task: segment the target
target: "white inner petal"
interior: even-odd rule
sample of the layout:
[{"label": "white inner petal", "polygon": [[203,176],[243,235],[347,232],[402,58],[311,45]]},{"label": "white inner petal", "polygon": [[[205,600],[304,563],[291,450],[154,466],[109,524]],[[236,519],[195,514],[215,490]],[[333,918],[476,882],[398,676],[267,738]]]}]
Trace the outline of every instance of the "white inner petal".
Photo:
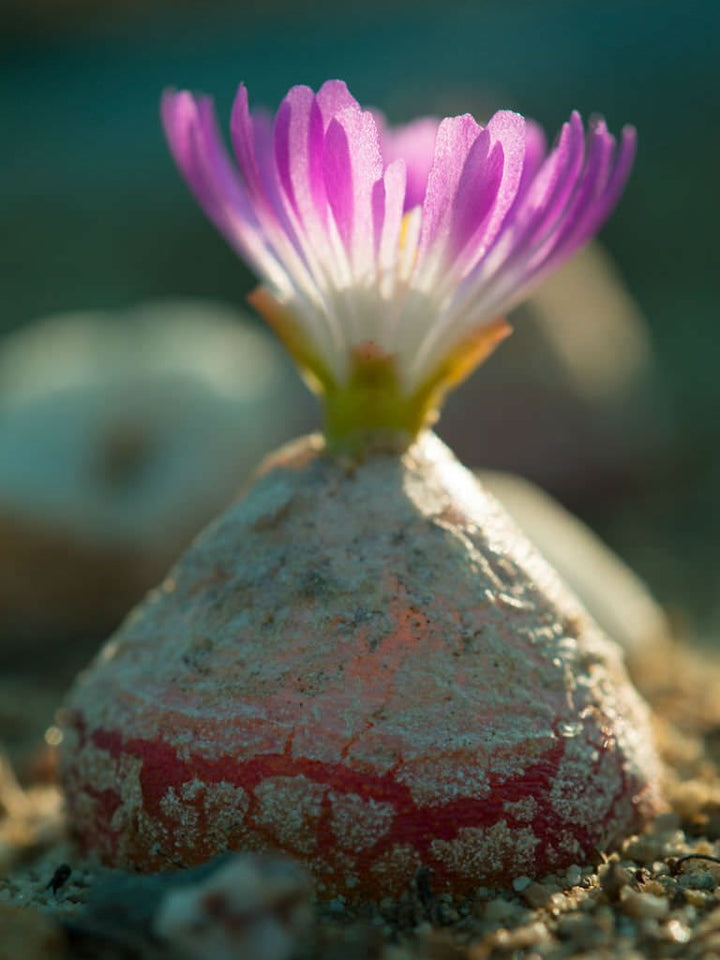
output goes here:
[{"label": "white inner petal", "polygon": [[482,321],[486,304],[475,296],[459,299],[455,296],[459,279],[440,251],[416,270],[422,211],[418,206],[404,216],[400,244],[392,250],[380,246],[377,268],[367,271],[364,277],[353,276],[339,237],[333,223],[330,230],[331,242],[337,256],[330,270],[320,263],[314,277],[317,287],[315,299],[295,296],[290,298],[275,290],[303,325],[306,334],[339,383],[347,381],[351,349],[369,341],[396,358],[398,373],[404,390],[409,394],[426,379],[461,338]]}]

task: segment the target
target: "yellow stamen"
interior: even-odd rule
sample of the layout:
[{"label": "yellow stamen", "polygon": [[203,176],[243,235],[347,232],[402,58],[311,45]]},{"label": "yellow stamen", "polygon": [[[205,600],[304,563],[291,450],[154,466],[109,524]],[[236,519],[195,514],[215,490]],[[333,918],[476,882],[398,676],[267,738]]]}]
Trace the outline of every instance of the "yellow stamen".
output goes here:
[{"label": "yellow stamen", "polygon": [[407,211],[402,218],[399,241],[399,249],[402,251],[405,247],[407,242],[410,222],[410,216],[413,211]]}]

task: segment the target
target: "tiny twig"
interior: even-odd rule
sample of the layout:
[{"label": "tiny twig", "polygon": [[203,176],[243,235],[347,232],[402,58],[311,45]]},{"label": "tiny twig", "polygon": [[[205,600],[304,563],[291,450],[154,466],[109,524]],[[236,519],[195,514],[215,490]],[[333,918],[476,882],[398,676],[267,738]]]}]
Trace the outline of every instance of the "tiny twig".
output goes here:
[{"label": "tiny twig", "polygon": [[686,862],[695,859],[704,860],[718,864],[720,864],[720,857],[707,854],[696,853],[692,853],[678,858],[671,867],[673,875],[677,874],[682,865]]},{"label": "tiny twig", "polygon": [[59,865],[54,872],[52,877],[45,889],[51,889],[54,895],[57,896],[58,891],[68,880],[72,872],[72,869],[68,864],[64,863]]}]

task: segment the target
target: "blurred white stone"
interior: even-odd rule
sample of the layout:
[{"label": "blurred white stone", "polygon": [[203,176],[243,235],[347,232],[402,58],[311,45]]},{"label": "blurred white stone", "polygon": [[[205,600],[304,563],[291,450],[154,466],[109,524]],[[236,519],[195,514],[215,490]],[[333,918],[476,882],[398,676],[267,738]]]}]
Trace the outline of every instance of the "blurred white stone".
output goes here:
[{"label": "blurred white stone", "polygon": [[242,854],[233,858],[204,881],[190,887],[179,887],[168,892],[161,902],[154,920],[153,933],[188,960],[289,960],[312,925],[312,887],[308,876],[300,866],[290,860]]},{"label": "blurred white stone", "polygon": [[7,338],[0,346],[0,636],[69,635],[75,632],[106,631],[144,591],[158,581],[195,533],[231,499],[263,454],[297,431],[299,412],[307,410],[306,392],[269,333],[229,307],[200,301],[180,300],[146,304],[123,313],[88,312],[51,317]]},{"label": "blurred white stone", "polygon": [[621,645],[631,660],[648,653],[652,646],[670,638],[671,629],[665,614],[640,578],[581,521],[539,487],[525,479],[511,474],[483,470],[475,472],[483,485],[500,500],[512,518],[581,601],[586,609],[605,632]]},{"label": "blurred white stone", "polygon": [[556,491],[591,491],[593,484],[617,483],[648,471],[650,463],[667,449],[672,419],[657,371],[649,326],[614,264],[598,243],[588,245],[548,278],[508,317],[516,332],[469,381],[450,397],[438,431],[465,464],[506,470],[529,477]]}]

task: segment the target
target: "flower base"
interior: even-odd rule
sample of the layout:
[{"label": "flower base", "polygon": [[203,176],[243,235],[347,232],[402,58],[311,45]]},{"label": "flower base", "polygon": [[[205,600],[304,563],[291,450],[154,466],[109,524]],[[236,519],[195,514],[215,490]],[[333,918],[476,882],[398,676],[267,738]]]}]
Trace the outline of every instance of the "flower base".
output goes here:
[{"label": "flower base", "polygon": [[376,454],[350,472],[325,456],[318,441],[309,437],[279,452],[254,487],[198,540],[163,584],[132,614],[76,684],[65,709],[63,769],[70,823],[77,839],[109,863],[149,870],[199,863],[226,849],[282,850],[305,862],[315,877],[319,895],[374,899],[399,895],[422,864],[432,870],[436,889],[461,894],[487,882],[507,882],[519,874],[536,875],[591,858],[637,828],[660,808],[657,765],[646,709],[627,678],[620,656],[497,504],[434,435],[427,433],[402,457]]}]

